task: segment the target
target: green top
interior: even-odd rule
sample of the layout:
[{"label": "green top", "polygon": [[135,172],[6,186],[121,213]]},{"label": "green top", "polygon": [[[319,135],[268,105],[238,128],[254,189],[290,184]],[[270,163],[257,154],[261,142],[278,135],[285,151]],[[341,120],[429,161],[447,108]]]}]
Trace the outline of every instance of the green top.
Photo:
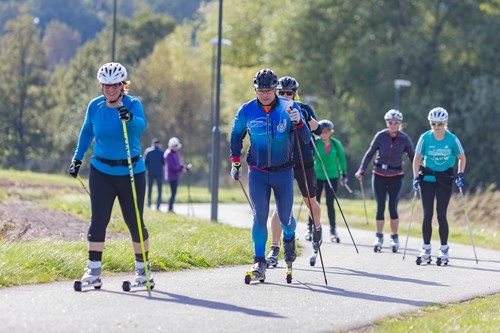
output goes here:
[{"label": "green top", "polygon": [[[330,138],[330,149],[327,153],[325,150],[325,143],[320,139],[316,140],[317,151],[314,155],[314,164],[317,177],[318,180],[326,181],[325,169],[329,179],[339,178],[339,172],[344,175],[346,172],[347,164],[343,147],[340,141],[334,138]],[[324,164],[322,166],[321,160]]]}]

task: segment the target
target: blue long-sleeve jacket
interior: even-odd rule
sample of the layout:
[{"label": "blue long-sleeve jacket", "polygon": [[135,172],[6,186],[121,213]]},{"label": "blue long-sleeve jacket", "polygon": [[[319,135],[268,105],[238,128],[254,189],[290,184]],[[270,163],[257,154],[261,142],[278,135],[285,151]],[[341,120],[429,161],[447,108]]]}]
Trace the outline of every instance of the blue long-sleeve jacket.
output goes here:
[{"label": "blue long-sleeve jacket", "polygon": [[[94,156],[111,160],[127,160],[127,155],[122,122],[118,114],[117,108],[110,108],[106,105],[104,96],[102,95],[90,101],[87,108],[85,120],[81,129],[78,142],[73,159],[82,160],[91,143],[95,138],[95,144],[93,147]],[[131,157],[140,156],[142,152],[140,138],[146,127],[147,123],[142,104],[138,99],[128,95],[124,95],[122,103],[133,115],[132,119],[126,124]],[[92,165],[98,170],[104,173],[117,176],[130,174],[127,166],[112,166],[99,161],[93,157],[90,161]],[[145,172],[145,163],[141,157],[137,162],[133,163],[133,167],[134,173]]]},{"label": "blue long-sleeve jacket", "polygon": [[246,159],[247,163],[250,168],[254,168],[262,170],[269,170],[269,168],[277,168],[285,166],[293,166],[294,157],[293,153],[295,142],[295,131],[296,129],[301,141],[309,145],[311,138],[311,134],[309,128],[304,125],[305,119],[300,125],[296,126],[291,122],[289,115],[287,111],[290,107],[300,110],[300,107],[293,101],[280,97],[276,97],[273,106],[268,113],[260,106],[256,98],[242,105],[236,115],[231,132],[230,147],[230,156],[233,161],[240,158],[243,145],[243,140],[248,132],[251,144]]}]

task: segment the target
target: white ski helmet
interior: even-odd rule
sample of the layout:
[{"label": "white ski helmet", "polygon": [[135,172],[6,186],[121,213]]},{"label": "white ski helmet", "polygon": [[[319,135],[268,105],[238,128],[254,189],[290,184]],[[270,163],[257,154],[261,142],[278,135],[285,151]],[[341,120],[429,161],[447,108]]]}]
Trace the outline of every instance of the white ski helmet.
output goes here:
[{"label": "white ski helmet", "polygon": [[113,84],[122,82],[126,81],[127,77],[127,72],[124,66],[119,63],[114,62],[110,62],[105,64],[101,66],[97,73],[97,78],[100,84]]},{"label": "white ski helmet", "polygon": [[395,109],[390,109],[389,112],[388,110],[384,116],[384,120],[396,120],[401,121],[403,120],[403,116],[401,112]]},{"label": "white ski helmet", "polygon": [[182,144],[181,144],[179,139],[177,137],[174,137],[170,138],[170,139],[168,143],[168,147],[170,148],[175,147],[181,148],[182,146]]},{"label": "white ski helmet", "polygon": [[448,120],[448,114],[446,110],[444,108],[440,107],[436,107],[436,108],[431,109],[428,115],[428,119],[429,121],[442,122],[447,122]]}]

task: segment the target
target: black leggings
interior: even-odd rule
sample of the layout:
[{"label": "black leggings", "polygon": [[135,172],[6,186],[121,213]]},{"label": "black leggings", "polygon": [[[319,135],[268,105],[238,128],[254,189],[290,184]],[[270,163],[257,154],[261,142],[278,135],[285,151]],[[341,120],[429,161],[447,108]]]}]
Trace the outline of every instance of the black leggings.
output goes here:
[{"label": "black leggings", "polygon": [[331,234],[336,233],[336,218],[334,206],[335,194],[337,193],[338,185],[338,178],[330,178],[329,180],[333,188],[331,188],[327,181],[319,180],[317,182],[317,186],[316,199],[319,204],[322,195],[323,187],[325,190],[326,204]]},{"label": "black leggings", "polygon": [[[140,242],[136,214],[131,185],[130,176],[114,176],[105,174],[99,171],[95,168],[91,167],[89,179],[89,186],[91,194],[91,209],[92,215],[87,237],[88,241],[93,242],[105,242],[106,230],[109,223],[113,207],[114,202],[117,196],[120,205],[123,217],[128,228],[133,242]],[[146,183],[145,171],[134,175],[134,181],[136,190],[138,207],[144,241],[148,239],[148,232],[143,220],[143,212]]]},{"label": "black leggings", "polygon": [[388,208],[390,216],[390,219],[398,219],[398,213],[397,209],[402,186],[403,175],[396,176],[390,177],[385,177],[373,174],[372,179],[372,188],[375,198],[377,205],[376,220],[384,220],[386,197],[388,196],[389,201],[388,204]]},{"label": "black leggings", "polygon": [[434,199],[436,199],[436,210],[439,227],[439,233],[441,244],[446,245],[448,240],[449,232],[449,227],[447,219],[447,209],[451,197],[452,187],[452,181],[442,181],[438,180],[437,182],[430,182],[424,181],[420,182],[423,212],[423,218],[422,231],[424,244],[430,244],[432,235],[432,223],[434,204]]}]

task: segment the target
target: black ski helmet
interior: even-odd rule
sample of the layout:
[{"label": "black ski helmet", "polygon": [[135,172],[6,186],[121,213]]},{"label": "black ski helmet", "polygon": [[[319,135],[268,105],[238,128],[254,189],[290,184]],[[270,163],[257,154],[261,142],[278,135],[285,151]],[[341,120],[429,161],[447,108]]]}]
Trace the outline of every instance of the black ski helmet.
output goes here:
[{"label": "black ski helmet", "polygon": [[253,80],[253,84],[255,88],[260,89],[275,89],[278,84],[278,79],[276,74],[270,69],[262,69],[256,73]]},{"label": "black ski helmet", "polygon": [[284,76],[278,80],[278,84],[277,89],[282,90],[292,90],[296,91],[299,87],[299,84],[295,78],[288,76]]}]

